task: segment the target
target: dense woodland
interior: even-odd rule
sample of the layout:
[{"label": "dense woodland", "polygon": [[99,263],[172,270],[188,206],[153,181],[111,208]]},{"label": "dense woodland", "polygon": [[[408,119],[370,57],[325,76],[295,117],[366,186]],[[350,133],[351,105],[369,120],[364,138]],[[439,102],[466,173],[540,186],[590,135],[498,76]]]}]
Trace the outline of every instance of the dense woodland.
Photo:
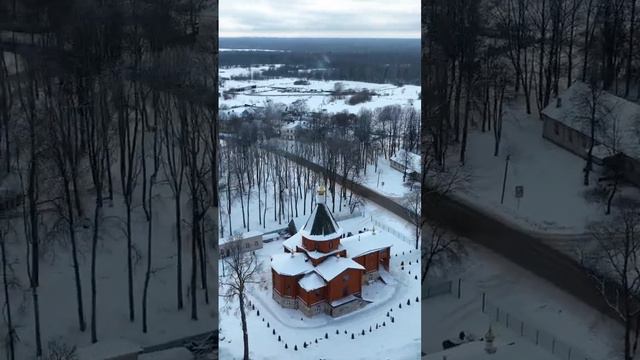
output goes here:
[{"label": "dense woodland", "polygon": [[[206,1],[65,1],[14,0],[0,2],[0,44],[5,56],[0,57],[0,140],[1,177],[17,178],[15,192],[20,204],[14,208],[4,208],[0,222],[0,243],[2,251],[4,337],[7,359],[60,356],[59,349],[47,348],[48,334],[41,334],[40,311],[51,300],[39,294],[40,264],[54,252],[60,257],[69,256],[74,269],[76,303],[58,304],[56,311],[74,313],[75,326],[95,343],[101,339],[98,327],[99,319],[115,314],[101,314],[95,300],[101,296],[100,280],[96,278],[97,259],[102,248],[106,207],[115,204],[126,209],[119,216],[124,225],[121,267],[128,268],[128,283],[122,284],[122,298],[128,299],[128,319],[139,324],[141,332],[148,332],[148,288],[156,270],[152,266],[154,242],[154,201],[162,189],[170,189],[175,201],[177,230],[173,236],[177,253],[173,267],[175,283],[175,307],[193,320],[204,317],[196,299],[215,297],[207,283],[209,241],[205,241],[206,218],[214,214],[217,207],[216,164],[215,96],[206,97],[201,90],[214,84],[217,76],[213,49],[218,47],[212,33],[204,39],[199,33],[200,15],[210,4]],[[146,244],[143,250],[144,287],[141,293],[134,291],[133,275],[139,254],[132,244],[132,214],[142,211],[147,220]],[[17,329],[12,319],[23,306],[31,307],[33,315],[33,334]],[[83,228],[91,230],[90,254],[81,254],[85,238],[78,235]],[[18,351],[19,336],[34,340],[35,349]],[[190,247],[189,263],[183,264],[182,246],[188,243]],[[11,72],[9,61],[20,62],[23,71]],[[24,304],[19,294],[28,289],[31,298]],[[91,271],[91,282],[83,283],[81,274]],[[191,207],[185,215],[179,211],[185,202]],[[84,287],[90,287],[90,297],[82,296]],[[183,284],[183,272],[189,276],[189,284]],[[17,265],[7,259],[19,258]]]},{"label": "dense woodland", "polygon": [[[408,84],[420,85],[419,41],[403,39],[378,39],[374,41],[369,39],[314,39],[303,43],[294,39],[268,39],[260,44],[250,39],[227,39],[227,46],[239,48],[283,50],[287,52],[243,52],[223,51],[220,56],[220,66],[247,66],[261,64],[284,64],[285,66],[263,72],[262,77],[300,77],[299,69],[313,69],[304,76],[310,79],[339,80],[348,80],[379,83]],[[226,47],[223,40],[222,48]]]}]

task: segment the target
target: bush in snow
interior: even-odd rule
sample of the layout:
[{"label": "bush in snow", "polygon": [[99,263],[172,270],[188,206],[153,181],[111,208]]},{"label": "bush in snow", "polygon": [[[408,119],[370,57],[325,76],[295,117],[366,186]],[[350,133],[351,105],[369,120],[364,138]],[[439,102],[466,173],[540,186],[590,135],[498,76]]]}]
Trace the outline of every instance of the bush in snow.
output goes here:
[{"label": "bush in snow", "polygon": [[285,342],[285,349],[288,349],[288,346]]},{"label": "bush in snow", "polygon": [[305,348],[307,348],[307,344],[305,341],[303,344],[304,349]]},{"label": "bush in snow", "polygon": [[378,323],[376,323],[376,329],[380,328],[379,327]]},{"label": "bush in snow", "polygon": [[257,316],[260,316],[260,313],[258,309],[257,312]]},{"label": "bush in snow", "polygon": [[390,316],[389,312],[387,312],[386,317],[389,317]]},{"label": "bush in snow", "polygon": [[328,333],[325,333],[325,339],[328,339]]},{"label": "bush in snow", "polygon": [[391,322],[394,323],[394,317],[391,317]]},{"label": "bush in snow", "polygon": [[409,265],[412,265],[411,261],[410,260]]},{"label": "bush in snow", "polygon": [[277,334],[276,333],[275,329],[273,329],[272,332],[273,335]]},{"label": "bush in snow", "polygon": [[361,333],[361,335],[365,335],[365,330],[363,329]]},{"label": "bush in snow", "polygon": [[339,330],[336,330],[336,335],[340,334],[339,333]]},{"label": "bush in snow", "polygon": [[416,280],[418,279],[416,274],[414,277],[415,281]]},{"label": "bush in snow", "polygon": [[369,332],[372,332],[372,328],[370,325]]},{"label": "bush in snow", "polygon": [[297,345],[294,345],[294,350],[297,351],[298,350]]},{"label": "bush in snow", "polygon": [[410,306],[410,299],[407,300],[407,305]]},{"label": "bush in snow", "polygon": [[315,339],[315,343],[317,344],[318,343],[318,339]]},{"label": "bush in snow", "polygon": [[382,326],[385,327],[386,327],[386,322],[383,322]]},{"label": "bush in snow", "polygon": [[404,261],[402,261],[401,264],[401,266],[404,266]]},{"label": "bush in snow", "polygon": [[354,333],[352,333],[351,338],[352,339],[354,339],[355,338]]},{"label": "bush in snow", "polygon": [[266,319],[262,318],[262,322],[266,321],[264,320]]},{"label": "bush in snow", "polygon": [[414,301],[419,302],[419,297],[416,297],[416,300]]},{"label": "bush in snow", "polygon": [[267,328],[271,327],[270,326],[269,322],[267,322]]},{"label": "bush in snow", "polygon": [[278,342],[282,341],[281,340],[281,336],[279,334],[278,336]]},{"label": "bush in snow", "polygon": [[401,302],[399,305],[399,308],[401,308]]}]

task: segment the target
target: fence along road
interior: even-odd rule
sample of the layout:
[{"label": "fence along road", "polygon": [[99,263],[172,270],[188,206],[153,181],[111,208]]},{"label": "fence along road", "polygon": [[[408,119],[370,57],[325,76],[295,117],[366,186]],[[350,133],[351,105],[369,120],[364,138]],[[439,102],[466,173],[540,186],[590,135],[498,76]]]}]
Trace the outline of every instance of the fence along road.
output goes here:
[{"label": "fence along road", "polygon": [[[405,220],[413,224],[415,217],[415,212],[405,207],[393,200],[371,189],[347,179],[338,174],[334,174],[336,179],[336,182],[357,194],[362,196],[382,207]],[[286,151],[272,147],[272,146],[263,145],[262,147],[266,150],[291,160],[310,169],[315,172],[323,174],[327,174],[331,173],[327,169],[320,165],[312,162],[304,158]]]},{"label": "fence along road", "polygon": [[[423,192],[422,216],[428,217],[444,225],[459,235],[463,236],[497,253],[567,292],[589,306],[620,322],[618,315],[609,307],[596,287],[593,279],[580,264],[572,258],[547,244],[549,239],[539,237],[522,229],[510,225],[470,204],[442,195]],[[364,186],[336,175],[336,181],[356,193],[372,201],[409,222],[413,222],[415,213],[396,202]],[[328,170],[320,165],[286,151],[269,146],[262,146],[267,150],[289,159],[318,173],[327,174]]]}]

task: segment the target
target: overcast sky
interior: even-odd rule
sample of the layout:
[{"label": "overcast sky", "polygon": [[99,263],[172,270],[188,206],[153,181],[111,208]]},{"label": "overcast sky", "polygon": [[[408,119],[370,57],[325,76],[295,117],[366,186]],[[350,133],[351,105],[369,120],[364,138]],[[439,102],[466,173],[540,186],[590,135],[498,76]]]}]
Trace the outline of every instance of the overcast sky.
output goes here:
[{"label": "overcast sky", "polygon": [[236,37],[240,36],[259,37],[356,37],[420,38],[420,0],[414,0],[219,0],[219,33],[221,37]]}]

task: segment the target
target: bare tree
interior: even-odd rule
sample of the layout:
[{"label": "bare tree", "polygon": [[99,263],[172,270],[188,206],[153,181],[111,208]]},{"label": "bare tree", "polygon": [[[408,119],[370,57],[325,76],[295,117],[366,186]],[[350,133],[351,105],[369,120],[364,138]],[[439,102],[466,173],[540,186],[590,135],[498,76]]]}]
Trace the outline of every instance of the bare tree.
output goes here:
[{"label": "bare tree", "polygon": [[242,327],[244,348],[243,359],[249,360],[249,347],[248,332],[246,314],[246,295],[247,287],[252,284],[259,284],[260,280],[258,276],[261,266],[254,252],[243,252],[241,248],[241,241],[236,241],[233,246],[229,248],[229,255],[223,259],[224,266],[229,269],[228,275],[219,278],[219,287],[221,296],[225,298],[230,306],[233,300],[237,297],[239,306]]},{"label": "bare tree", "polygon": [[2,264],[2,271],[3,283],[5,302],[4,306],[5,320],[7,327],[7,340],[4,342],[9,344],[8,352],[10,360],[15,360],[15,350],[16,334],[12,318],[12,310],[10,293],[9,288],[10,275],[9,272],[11,267],[8,262],[8,254],[6,243],[6,234],[5,223],[0,226],[0,248]]},{"label": "bare tree", "polygon": [[437,268],[460,262],[466,253],[465,249],[460,238],[436,222],[431,222],[425,227],[429,230],[423,238],[423,244],[421,249],[422,269],[422,277],[421,281],[423,284],[433,270]]},{"label": "bare tree", "polygon": [[640,207],[635,203],[628,203],[615,208],[612,218],[591,225],[590,230],[593,237],[598,243],[597,253],[600,257],[597,267],[603,276],[596,276],[600,291],[607,304],[624,324],[624,360],[633,360],[636,354],[640,332],[640,312],[638,292],[640,291]]}]

